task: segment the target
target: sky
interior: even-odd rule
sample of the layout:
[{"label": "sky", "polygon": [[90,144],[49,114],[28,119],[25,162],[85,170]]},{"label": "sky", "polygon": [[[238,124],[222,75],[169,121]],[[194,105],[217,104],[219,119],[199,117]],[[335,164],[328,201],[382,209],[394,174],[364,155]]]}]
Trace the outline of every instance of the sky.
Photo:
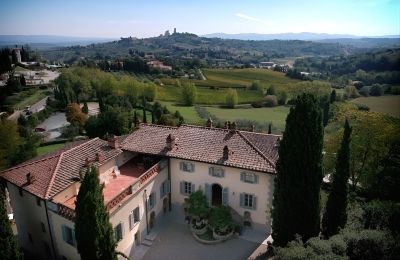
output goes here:
[{"label": "sky", "polygon": [[129,36],[142,38],[156,36],[168,30],[172,32],[174,27],[179,32],[189,32],[201,35],[218,32],[229,33],[256,33],[265,34],[295,32],[308,32],[338,34],[350,34],[362,36],[400,35],[400,0],[201,0],[197,1],[191,0],[108,0],[0,0],[0,35],[63,35],[68,36],[116,38]]}]

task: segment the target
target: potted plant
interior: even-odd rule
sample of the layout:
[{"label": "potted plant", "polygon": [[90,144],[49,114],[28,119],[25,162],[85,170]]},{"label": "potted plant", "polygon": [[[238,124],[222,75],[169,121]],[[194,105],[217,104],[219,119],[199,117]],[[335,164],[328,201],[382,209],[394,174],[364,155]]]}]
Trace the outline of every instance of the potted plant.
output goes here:
[{"label": "potted plant", "polygon": [[213,228],[213,233],[215,238],[218,239],[226,239],[231,235],[233,231],[232,226],[232,217],[229,208],[228,208],[224,206],[219,206],[221,207],[214,208],[211,213],[210,220],[210,224]]},{"label": "potted plant", "polygon": [[201,232],[205,230],[206,230],[207,224],[207,219],[206,219],[209,213],[209,209],[207,199],[205,195],[203,194],[202,190],[198,190],[198,191],[192,193],[189,197],[187,203],[187,211],[192,217],[192,226],[191,224],[192,229],[201,230]]}]

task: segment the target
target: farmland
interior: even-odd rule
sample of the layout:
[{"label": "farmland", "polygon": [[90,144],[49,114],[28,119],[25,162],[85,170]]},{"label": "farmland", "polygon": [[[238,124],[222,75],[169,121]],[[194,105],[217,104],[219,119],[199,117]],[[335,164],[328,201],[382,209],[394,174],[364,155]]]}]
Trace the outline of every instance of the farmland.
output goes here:
[{"label": "farmland", "polygon": [[400,117],[400,96],[384,96],[374,97],[370,96],[372,97],[363,97],[357,98],[351,101],[352,102],[358,104],[363,104],[368,106],[369,107],[371,111],[383,113],[388,114],[395,117]]}]

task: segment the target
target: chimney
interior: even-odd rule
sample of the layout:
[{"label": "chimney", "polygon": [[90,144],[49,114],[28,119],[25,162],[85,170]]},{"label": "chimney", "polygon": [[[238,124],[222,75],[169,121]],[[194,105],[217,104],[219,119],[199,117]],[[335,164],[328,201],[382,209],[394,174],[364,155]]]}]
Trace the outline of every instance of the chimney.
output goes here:
[{"label": "chimney", "polygon": [[169,134],[166,139],[166,149],[170,151],[174,148],[175,144],[175,137],[171,134]]},{"label": "chimney", "polygon": [[30,172],[26,174],[26,181],[28,185],[33,183],[33,177]]},{"label": "chimney", "polygon": [[251,126],[251,131],[254,132],[255,132],[256,128],[254,124]]},{"label": "chimney", "polygon": [[115,149],[119,148],[119,144],[117,139],[115,135],[111,135],[108,139],[108,144],[111,148]]},{"label": "chimney", "polygon": [[86,157],[85,162],[85,167],[89,167],[90,163],[90,161],[88,157]]},{"label": "chimney", "polygon": [[102,154],[100,153],[96,153],[96,161],[101,162],[102,162],[103,158]]},{"label": "chimney", "polygon": [[281,138],[279,136],[278,138],[275,144],[274,143],[274,148],[278,148],[280,145]]},{"label": "chimney", "polygon": [[213,127],[213,122],[211,118],[208,118],[207,123],[206,121],[206,126],[210,128]]},{"label": "chimney", "polygon": [[231,127],[230,128],[232,133],[234,133],[236,131],[237,127],[237,126],[236,122],[232,122]]},{"label": "chimney", "polygon": [[227,145],[225,145],[223,149],[223,160],[228,160],[229,156],[229,149]]}]

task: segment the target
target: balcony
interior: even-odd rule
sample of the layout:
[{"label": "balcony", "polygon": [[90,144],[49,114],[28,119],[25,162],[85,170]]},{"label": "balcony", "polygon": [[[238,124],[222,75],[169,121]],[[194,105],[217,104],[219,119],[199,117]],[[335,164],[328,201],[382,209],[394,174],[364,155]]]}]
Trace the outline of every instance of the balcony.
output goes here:
[{"label": "balcony", "polygon": [[[137,193],[156,177],[158,173],[168,165],[167,160],[161,160],[153,158],[149,160],[140,156],[137,156],[127,162],[119,168],[119,174],[116,174],[108,180],[108,183],[103,186],[103,195],[106,208],[109,213],[113,212],[118,206],[129,198]],[[75,206],[76,196],[75,196],[63,202],[58,204],[58,214],[68,219],[73,221],[75,217]]]}]

